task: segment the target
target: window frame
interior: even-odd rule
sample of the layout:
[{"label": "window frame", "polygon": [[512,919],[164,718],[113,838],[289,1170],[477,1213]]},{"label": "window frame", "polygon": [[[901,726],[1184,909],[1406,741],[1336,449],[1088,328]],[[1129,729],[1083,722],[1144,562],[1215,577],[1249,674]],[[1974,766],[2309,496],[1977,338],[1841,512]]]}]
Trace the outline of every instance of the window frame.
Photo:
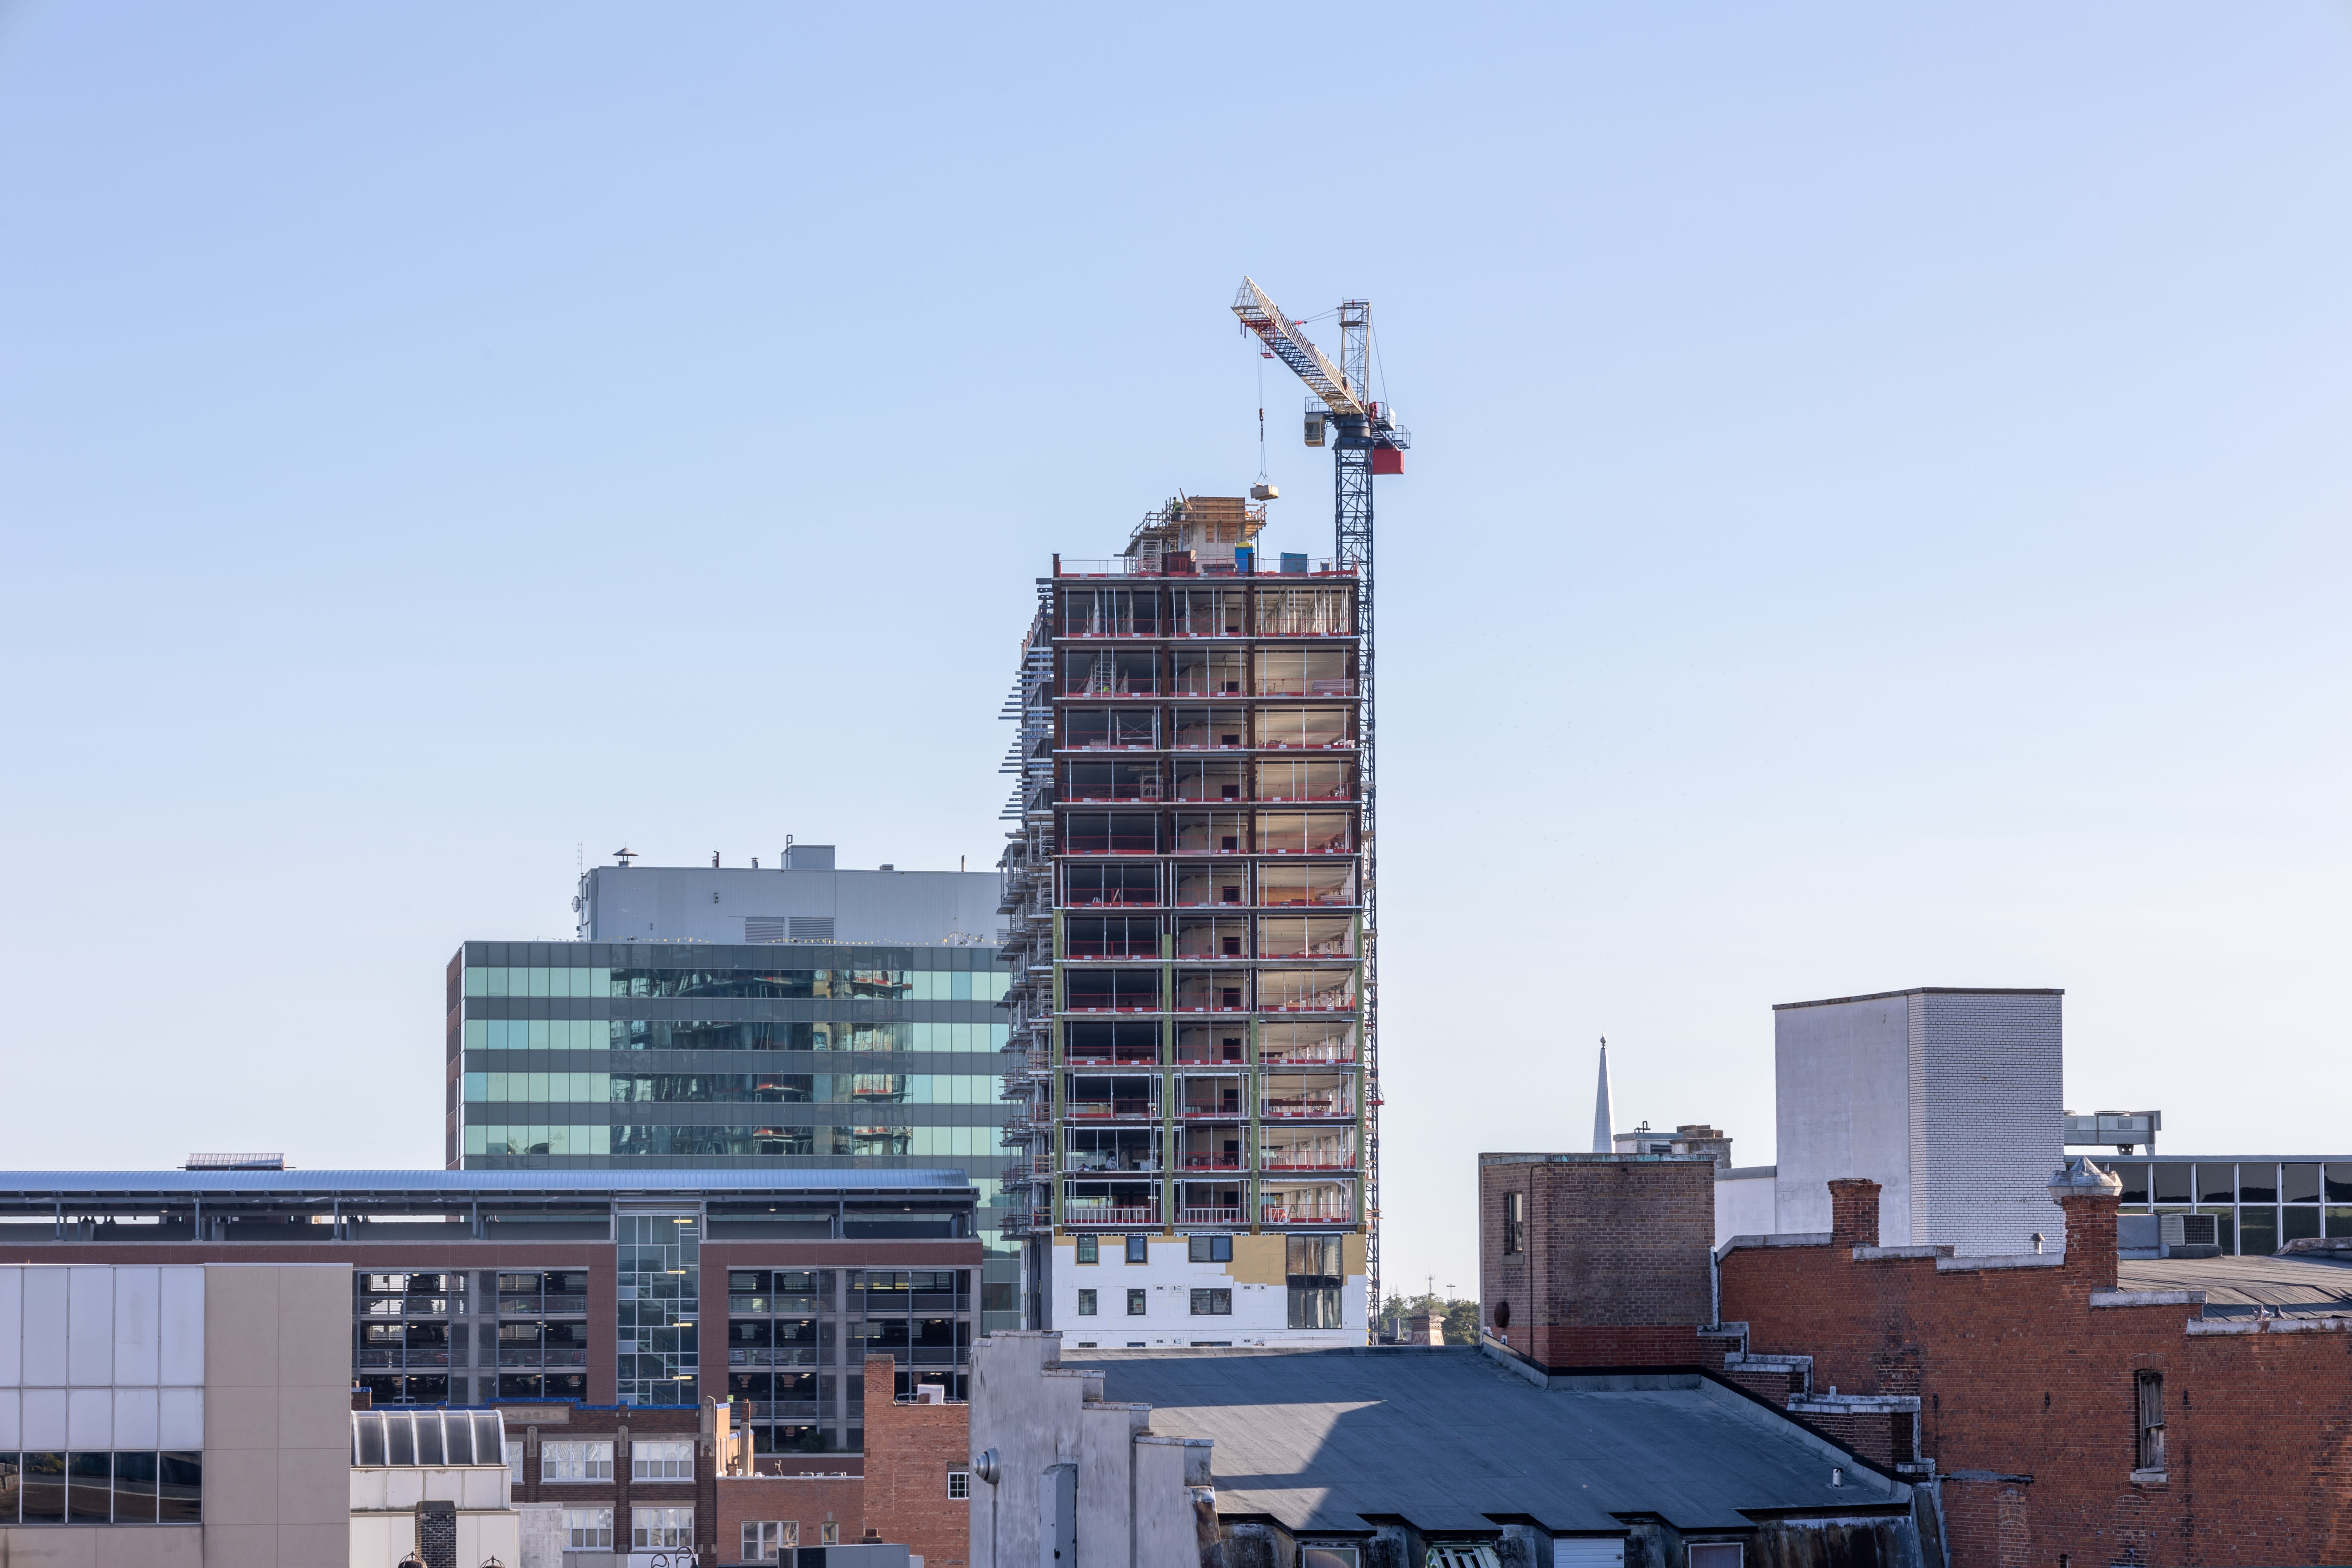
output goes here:
[{"label": "window frame", "polygon": [[1127,1317],[1148,1316],[1148,1291],[1142,1288],[1131,1288],[1127,1290]]},{"label": "window frame", "polygon": [[1099,1263],[1099,1238],[1092,1235],[1084,1235],[1075,1238],[1075,1262],[1078,1265],[1092,1266]]},{"label": "window frame", "polygon": [[1125,1236],[1125,1262],[1129,1265],[1149,1264],[1149,1233],[1135,1233]]},{"label": "window frame", "polygon": [[[539,1466],[541,1484],[609,1484],[614,1480],[614,1442],[610,1439],[542,1439],[540,1444]],[[561,1460],[562,1468],[555,1473],[550,1473],[551,1458]],[[600,1464],[603,1473],[595,1472]]]},{"label": "window frame", "polygon": [[1096,1289],[1079,1289],[1076,1293],[1076,1316],[1098,1316],[1098,1296]]},{"label": "window frame", "polygon": [[950,1468],[947,1473],[947,1496],[950,1500],[969,1501],[971,1497],[971,1472],[967,1469]]},{"label": "window frame", "polygon": [[1190,1315],[1194,1316],[1229,1316],[1233,1314],[1232,1291],[1230,1288],[1199,1287],[1190,1290]]},{"label": "window frame", "polygon": [[797,1548],[797,1521],[761,1521],[746,1520],[740,1523],[741,1561],[753,1563],[780,1561],[782,1550]]},{"label": "window frame", "polygon": [[2164,1432],[2163,1374],[2160,1370],[2146,1369],[2136,1372],[2134,1381],[2134,1406],[2136,1436],[2134,1470],[2136,1474],[2163,1474],[2166,1469]]},{"label": "window frame", "polygon": [[1512,1191],[1503,1194],[1503,1256],[1523,1255],[1525,1251],[1525,1192]]},{"label": "window frame", "polygon": [[[691,1550],[694,1544],[695,1522],[693,1503],[631,1504],[631,1551],[674,1552],[682,1549]],[[649,1539],[655,1536],[670,1537],[666,1540]]]},{"label": "window frame", "polygon": [[[563,1509],[563,1525],[567,1543],[564,1551],[611,1551],[614,1519],[614,1507],[609,1505]],[[591,1538],[584,1541],[577,1538],[583,1534]]]},{"label": "window frame", "polygon": [[[630,1456],[630,1481],[676,1481],[695,1479],[695,1458],[696,1442],[692,1439],[660,1439],[632,1438]],[[683,1471],[648,1472],[647,1465],[676,1466],[683,1463]]]}]

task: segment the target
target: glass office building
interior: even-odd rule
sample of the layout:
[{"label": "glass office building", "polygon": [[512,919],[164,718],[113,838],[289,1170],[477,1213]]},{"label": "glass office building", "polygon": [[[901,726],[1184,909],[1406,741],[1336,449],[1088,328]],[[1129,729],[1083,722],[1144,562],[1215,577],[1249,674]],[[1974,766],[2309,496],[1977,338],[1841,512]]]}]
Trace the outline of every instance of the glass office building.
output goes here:
[{"label": "glass office building", "polygon": [[2207,1214],[2216,1218],[2216,1238],[2223,1254],[2267,1256],[2289,1240],[2324,1237],[2352,1237],[2352,1160],[2264,1157],[2260,1159],[2118,1155],[2114,1161],[2098,1162],[2122,1180],[2121,1214]]},{"label": "glass office building", "polygon": [[448,964],[446,1161],[452,1169],[887,1169],[965,1171],[979,1192],[992,1255],[983,1274],[984,1328],[1018,1327],[1018,1262],[999,1232],[1006,1108],[1000,1097],[1009,970],[992,945],[891,945],[784,941],[767,944],[468,942]]}]

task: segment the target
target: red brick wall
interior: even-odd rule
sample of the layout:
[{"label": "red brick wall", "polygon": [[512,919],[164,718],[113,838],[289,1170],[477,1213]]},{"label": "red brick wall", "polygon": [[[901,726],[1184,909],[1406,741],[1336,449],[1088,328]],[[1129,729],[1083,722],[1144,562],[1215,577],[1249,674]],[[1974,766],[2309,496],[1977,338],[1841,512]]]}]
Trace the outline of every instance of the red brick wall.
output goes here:
[{"label": "red brick wall", "polygon": [[[1720,1352],[1694,1332],[1713,1319],[1707,1255],[1713,1241],[1714,1165],[1711,1161],[1599,1156],[1481,1162],[1481,1291],[1487,1326],[1547,1367],[1719,1364]],[[1505,1253],[1506,1195],[1525,1195],[1524,1251]]]},{"label": "red brick wall", "polygon": [[[2093,1308],[2090,1294],[2116,1288],[2115,1202],[2105,1197],[2065,1198],[2066,1255],[2059,1266],[1938,1271],[1934,1258],[1854,1260],[1852,1246],[1738,1248],[1721,1261],[1722,1317],[1748,1322],[1752,1352],[1811,1355],[1816,1392],[1919,1394],[1921,1448],[1946,1478],[1942,1487],[1955,1564],[2055,1568],[2062,1553],[2076,1567],[2352,1563],[2352,1332],[2189,1334],[2195,1304]],[[2135,1486],[2135,1373],[2161,1372],[2167,1418],[2165,1481]]]},{"label": "red brick wall", "polygon": [[840,1542],[854,1545],[865,1530],[864,1483],[856,1478],[720,1477],[716,1483],[717,1510],[715,1546],[720,1563],[741,1563],[742,1524],[747,1521],[796,1521],[801,1545],[814,1547],[822,1543],[822,1526],[828,1521],[837,1524]]},{"label": "red brick wall", "polygon": [[961,1403],[932,1405],[895,1403],[887,1396],[893,1385],[894,1367],[889,1356],[867,1358],[865,1373],[866,1400],[866,1522],[886,1542],[903,1542],[930,1568],[963,1568],[968,1554],[970,1502],[948,1497],[948,1473],[969,1468],[969,1405]]},{"label": "red brick wall", "polygon": [[[633,1505],[691,1505],[694,1509],[697,1543],[707,1547],[712,1541],[715,1458],[700,1441],[701,1412],[688,1407],[585,1408],[559,1401],[528,1406],[508,1406],[505,1413],[509,1444],[522,1458],[523,1483],[515,1492],[515,1500],[562,1504],[572,1507],[612,1506],[616,1550],[627,1551]],[[584,1439],[615,1440],[625,1426],[633,1439],[698,1438],[694,1480],[634,1481],[627,1455],[616,1451],[614,1479],[602,1482],[543,1481],[539,1449],[541,1443]],[[551,1407],[566,1413],[562,1422],[523,1419],[516,1411]]]}]

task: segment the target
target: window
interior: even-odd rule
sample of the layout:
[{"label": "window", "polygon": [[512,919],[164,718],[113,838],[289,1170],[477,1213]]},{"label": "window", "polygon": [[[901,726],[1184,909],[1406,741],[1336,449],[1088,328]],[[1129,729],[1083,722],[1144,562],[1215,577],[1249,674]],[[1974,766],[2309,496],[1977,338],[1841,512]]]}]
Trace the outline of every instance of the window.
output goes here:
[{"label": "window", "polygon": [[1082,1265],[1092,1265],[1098,1263],[1099,1250],[1099,1237],[1093,1236],[1081,1236],[1076,1239],[1076,1262]]},{"label": "window", "polygon": [[2162,1472],[2165,1468],[2164,1442],[2164,1417],[2162,1399],[2162,1373],[2156,1372],[2142,1371],[2136,1377],[2137,1441],[2135,1468],[2138,1470]]},{"label": "window", "polygon": [[1337,1236],[1291,1236],[1285,1238],[1286,1259],[1287,1326],[1293,1329],[1343,1329],[1343,1300],[1344,1283],[1341,1237]]},{"label": "window", "polygon": [[1299,1554],[1299,1568],[1359,1568],[1359,1549],[1352,1546],[1302,1546]]},{"label": "window", "polygon": [[693,1509],[691,1505],[649,1507],[632,1506],[632,1549],[642,1550],[669,1550],[693,1547]]},{"label": "window", "polygon": [[1739,1542],[1693,1542],[1686,1547],[1687,1568],[1740,1568],[1744,1550]]},{"label": "window", "polygon": [[747,1562],[778,1561],[782,1551],[797,1548],[797,1521],[746,1521],[741,1527],[741,1558]]},{"label": "window", "polygon": [[1092,1316],[1097,1314],[1097,1291],[1090,1289],[1080,1289],[1077,1293],[1077,1313],[1081,1316]]},{"label": "window", "polygon": [[639,1480],[694,1479],[694,1445],[692,1441],[654,1441],[635,1440],[632,1446],[631,1478]]},{"label": "window", "polygon": [[820,1545],[831,1546],[839,1544],[839,1523],[827,1521],[820,1525]]},{"label": "window", "polygon": [[614,1478],[614,1442],[608,1441],[543,1441],[541,1446],[541,1478],[543,1482],[609,1481]]},{"label": "window", "polygon": [[1458,1543],[1433,1543],[1429,1547],[1426,1559],[1427,1568],[1499,1568],[1499,1559],[1494,1548],[1486,1544]]},{"label": "window", "polygon": [[1507,1255],[1519,1254],[1524,1251],[1525,1196],[1523,1193],[1513,1192],[1504,1194],[1503,1236],[1503,1252]]},{"label": "window", "polygon": [[1232,1311],[1232,1292],[1230,1289],[1215,1288],[1212,1289],[1194,1289],[1191,1290],[1191,1314],[1195,1315],[1230,1315]]},{"label": "window", "polygon": [[970,1471],[957,1469],[949,1471],[947,1475],[947,1495],[950,1500],[969,1500],[971,1494],[971,1479]]},{"label": "window", "polygon": [[614,1510],[609,1507],[586,1509],[567,1509],[562,1512],[567,1551],[610,1551],[613,1543]]},{"label": "window", "polygon": [[1127,1314],[1132,1316],[1145,1315],[1147,1311],[1147,1291],[1141,1289],[1131,1289],[1127,1291]]},{"label": "window", "polygon": [[1229,1235],[1195,1235],[1189,1237],[1189,1260],[1192,1262],[1231,1262],[1233,1254],[1232,1249],[1233,1237]]},{"label": "window", "polygon": [[164,1452],[158,1455],[159,1523],[202,1523],[202,1456],[200,1452]]},{"label": "window", "polygon": [[1125,1261],[1129,1264],[1143,1264],[1149,1261],[1148,1248],[1149,1234],[1131,1234],[1125,1237]]}]

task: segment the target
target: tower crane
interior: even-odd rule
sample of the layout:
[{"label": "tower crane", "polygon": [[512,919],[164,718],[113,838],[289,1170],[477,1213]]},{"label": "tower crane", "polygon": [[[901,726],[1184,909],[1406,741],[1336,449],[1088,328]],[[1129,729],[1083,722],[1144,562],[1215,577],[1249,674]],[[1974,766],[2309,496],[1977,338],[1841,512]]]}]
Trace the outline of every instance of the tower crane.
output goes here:
[{"label": "tower crane", "polygon": [[1378,1051],[1376,753],[1374,663],[1373,478],[1402,473],[1402,452],[1411,446],[1411,433],[1396,423],[1393,409],[1370,397],[1371,315],[1369,300],[1349,299],[1339,303],[1340,363],[1336,366],[1247,275],[1232,305],[1242,325],[1300,377],[1313,395],[1304,421],[1307,445],[1331,447],[1335,461],[1335,554],[1340,570],[1353,572],[1357,584],[1356,629],[1360,643],[1360,787],[1361,803],[1364,925],[1361,1049],[1365,1073],[1368,1324],[1381,1308],[1380,1239],[1380,1064]]}]

